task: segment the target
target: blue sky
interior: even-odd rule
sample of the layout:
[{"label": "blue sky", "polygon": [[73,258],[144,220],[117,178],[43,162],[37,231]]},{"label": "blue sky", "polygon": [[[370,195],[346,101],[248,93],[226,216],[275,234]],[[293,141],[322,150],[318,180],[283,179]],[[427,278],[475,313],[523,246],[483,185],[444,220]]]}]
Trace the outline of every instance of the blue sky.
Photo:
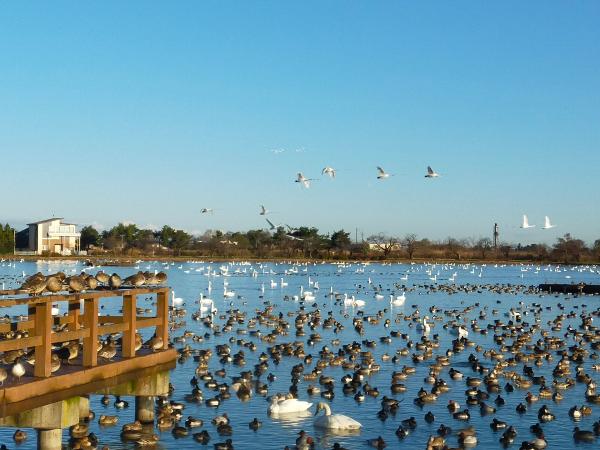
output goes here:
[{"label": "blue sky", "polygon": [[[600,154],[600,3],[595,1],[433,2],[264,1],[248,2],[58,2],[6,2],[0,11],[0,150],[2,155],[4,191],[1,220],[17,224],[54,215],[83,224],[110,226],[120,221],[133,221],[142,226],[169,224],[196,232],[211,229],[240,230],[265,227],[257,205],[266,204],[274,222],[315,226],[324,231],[359,229],[365,236],[380,231],[401,236],[409,232],[434,239],[488,236],[495,220],[500,226],[503,239],[514,242],[551,242],[566,231],[589,242],[600,238],[599,176]],[[317,178],[325,164],[339,169],[336,180],[322,179],[306,191],[293,181],[298,171]],[[396,175],[383,182],[375,180],[377,164]],[[523,231],[518,228],[523,212],[538,229]],[[552,231],[539,230],[545,214],[559,225]],[[443,176],[427,181],[423,176],[429,163]],[[216,208],[214,215],[200,215],[202,207]]]}]

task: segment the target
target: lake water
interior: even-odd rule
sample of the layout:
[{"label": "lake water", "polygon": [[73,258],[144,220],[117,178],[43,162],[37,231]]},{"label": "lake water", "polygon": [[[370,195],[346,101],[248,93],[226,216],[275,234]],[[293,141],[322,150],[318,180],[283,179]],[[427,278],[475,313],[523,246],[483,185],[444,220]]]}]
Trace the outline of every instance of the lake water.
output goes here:
[{"label": "lake water", "polygon": [[[213,287],[210,296],[218,309],[215,324],[225,323],[219,316],[232,306],[252,316],[269,301],[276,313],[282,312],[290,324],[289,334],[278,338],[277,343],[304,341],[306,352],[315,356],[313,363],[305,367],[305,374],[314,368],[321,348],[326,345],[336,353],[340,347],[330,342],[338,338],[342,344],[355,341],[374,340],[378,344],[370,350],[382,369],[366,380],[380,389],[380,396],[357,404],[352,395],[344,396],[340,379],[349,372],[340,367],[326,368],[323,373],[335,378],[335,397],[330,403],[333,412],[346,414],[361,422],[363,427],[358,435],[336,436],[325,434],[314,428],[312,415],[285,420],[270,418],[267,414],[268,401],[259,395],[246,402],[240,402],[234,394],[217,409],[200,404],[186,404],[183,417],[190,415],[204,420],[204,427],[192,431],[208,430],[212,439],[206,447],[194,441],[191,436],[175,440],[170,431],[160,432],[159,448],[211,448],[214,443],[224,441],[210,422],[215,415],[227,412],[231,420],[233,445],[237,449],[282,449],[287,445],[293,446],[299,430],[305,430],[315,438],[317,449],[330,449],[335,441],[350,449],[367,449],[367,439],[383,436],[388,448],[416,447],[425,448],[427,439],[443,423],[456,430],[471,424],[478,430],[479,448],[499,448],[500,432],[495,433],[488,426],[494,416],[516,427],[518,434],[513,447],[518,448],[521,442],[534,438],[528,427],[537,422],[537,409],[546,403],[559,419],[543,425],[550,448],[573,446],[580,448],[598,448],[598,444],[573,443],[572,432],[574,425],[588,430],[600,416],[600,406],[593,406],[593,414],[576,423],[566,414],[571,406],[585,404],[583,383],[565,392],[565,399],[559,403],[542,399],[521,416],[515,412],[516,405],[524,400],[527,391],[516,389],[513,393],[501,392],[507,403],[494,415],[481,416],[478,406],[470,407],[471,418],[468,423],[454,420],[446,407],[449,400],[457,400],[465,409],[465,381],[452,381],[447,372],[450,367],[458,368],[467,376],[477,376],[466,362],[470,353],[476,354],[484,366],[490,367],[493,363],[472,347],[453,356],[450,364],[440,375],[452,388],[435,402],[420,408],[412,403],[421,386],[428,390],[432,387],[424,382],[433,359],[415,365],[408,355],[397,363],[381,361],[384,353],[394,355],[397,350],[406,346],[406,340],[394,337],[391,344],[381,343],[378,338],[389,335],[392,330],[407,333],[415,343],[422,335],[405,320],[395,321],[397,313],[412,314],[415,304],[424,316],[433,305],[441,309],[430,335],[439,334],[440,347],[433,352],[442,355],[455,338],[442,325],[450,319],[442,311],[478,304],[465,318],[477,320],[481,329],[495,320],[509,321],[504,313],[523,302],[527,305],[538,302],[544,307],[539,318],[541,327],[562,338],[570,324],[577,328],[582,321],[577,316],[584,310],[590,312],[599,308],[598,297],[556,296],[519,293],[499,294],[483,289],[470,293],[448,294],[440,290],[432,291],[426,287],[435,276],[438,285],[451,284],[450,277],[459,285],[507,284],[528,286],[546,282],[566,283],[575,282],[600,283],[599,267],[588,267],[463,265],[351,264],[347,265],[313,264],[186,262],[182,263],[139,262],[139,270],[167,270],[168,282],[178,297],[185,299],[187,314],[185,326],[174,331],[171,336],[179,336],[187,329],[201,335],[208,331],[201,322],[190,319],[200,293],[208,295],[209,281]],[[133,397],[129,409],[116,410],[113,405],[102,406],[99,396],[91,396],[91,408],[97,413],[90,429],[100,437],[100,446],[107,445],[112,449],[134,449],[136,444],[120,441],[121,425],[134,420]],[[319,327],[313,331],[305,326],[306,336],[296,338],[293,318],[286,313],[299,310],[300,302],[283,299],[299,294],[301,287],[312,291],[315,281],[320,289],[314,291],[323,320],[329,312],[346,327],[339,333]],[[230,375],[238,375],[241,370],[253,370],[260,354],[272,345],[236,330],[246,330],[247,321],[230,332],[211,337],[202,343],[186,342],[194,348],[213,348],[218,344],[228,343],[231,337],[253,342],[258,346],[255,352],[231,343],[232,354],[242,349],[246,356],[246,366],[221,365],[214,354],[208,368],[212,371],[225,367],[228,377],[216,381],[231,383]],[[84,268],[80,262],[40,262],[0,264],[0,277],[6,289],[18,286],[23,272],[29,275],[39,271],[47,273],[63,270],[68,274],[79,273]],[[179,364],[170,377],[175,389],[172,400],[184,402],[184,396],[191,391],[190,381],[197,364],[190,358]],[[269,395],[288,391],[291,367],[303,361],[285,356],[278,366],[269,361],[269,371],[278,378],[269,385]],[[391,394],[390,389],[391,373],[406,365],[415,366],[417,371],[404,382],[408,389],[405,394]],[[369,316],[385,310],[379,325],[365,324],[365,334],[361,337],[352,327],[352,319],[359,309]],[[391,416],[384,422],[377,417],[383,395],[403,400],[395,417]],[[338,293],[346,293],[367,302],[363,308],[347,308],[334,304],[329,288]],[[564,320],[562,332],[553,333],[545,324],[559,314],[558,303],[565,305],[564,312],[575,311],[575,318]],[[401,421],[413,415],[419,424],[405,440],[399,440],[394,433]],[[390,308],[389,294],[402,292],[395,284],[404,284],[409,290],[405,306]],[[498,348],[493,341],[493,329],[486,335],[474,333],[470,329],[469,338],[486,349]],[[120,415],[119,423],[113,427],[99,427],[97,419],[101,414]],[[319,384],[300,380],[298,397],[314,402],[326,401],[317,395],[311,399],[305,390],[309,384]],[[552,381],[552,371],[559,357],[533,370]],[[11,448],[17,447],[11,438],[15,429],[3,428],[0,432],[0,442]],[[588,358],[584,364],[585,371],[599,382],[600,375],[591,368],[599,361]],[[137,270],[132,267],[108,267],[103,270],[126,276]],[[17,448],[35,449],[35,430],[27,430],[29,439]],[[223,298],[223,281],[229,282],[228,289],[236,292],[236,298]],[[312,332],[321,334],[322,340],[313,346],[306,343]],[[264,424],[256,433],[247,424],[255,417]],[[2,314],[26,314],[25,308],[7,308]],[[373,286],[381,286],[384,300],[375,299]],[[422,418],[429,410],[436,416],[431,425]],[[223,267],[230,276],[207,276]],[[201,383],[205,399],[215,395]],[[107,301],[101,313],[116,312]],[[449,446],[457,446],[455,435],[446,439]],[[532,312],[524,317],[525,322],[533,323],[535,319]],[[382,326],[386,317],[392,321],[389,330]],[[479,312],[486,308],[487,319],[479,319]],[[522,373],[522,364],[508,369]],[[313,311],[312,301],[305,304],[306,311]],[[266,335],[271,329],[256,325]],[[486,403],[493,405],[495,394]],[[280,287],[281,277],[288,285]],[[567,346],[575,342],[568,336]],[[66,429],[63,442],[69,440]],[[501,378],[500,383],[503,387],[507,380]],[[278,284],[271,289],[271,280]],[[533,342],[541,337],[538,332]]]}]

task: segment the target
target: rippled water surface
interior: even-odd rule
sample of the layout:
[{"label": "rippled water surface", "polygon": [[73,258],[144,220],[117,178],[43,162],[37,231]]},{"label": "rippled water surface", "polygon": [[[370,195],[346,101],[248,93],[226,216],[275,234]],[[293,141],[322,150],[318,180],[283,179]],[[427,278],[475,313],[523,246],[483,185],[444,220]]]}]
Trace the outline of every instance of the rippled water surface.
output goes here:
[{"label": "rippled water surface", "polygon": [[[450,364],[440,375],[452,388],[435,403],[419,408],[412,403],[420,387],[431,388],[424,380],[434,359],[415,364],[408,355],[396,363],[382,361],[382,354],[393,355],[408,342],[394,337],[389,345],[378,340],[396,330],[407,334],[414,343],[422,337],[412,322],[398,319],[398,314],[411,314],[417,307],[423,314],[435,315],[428,311],[432,305],[440,309],[430,336],[438,335],[440,346],[434,350],[434,356],[444,354],[455,338],[442,325],[453,318],[443,311],[477,305],[462,317],[468,321],[475,318],[482,329],[495,320],[510,321],[504,314],[511,308],[540,303],[542,309],[537,319],[531,311],[522,320],[531,324],[537,320],[551,333],[563,338],[569,325],[577,328],[581,323],[579,313],[598,310],[598,297],[526,294],[522,291],[501,294],[482,288],[469,293],[461,292],[450,295],[444,290],[427,288],[435,277],[438,285],[463,285],[509,284],[530,286],[545,282],[569,283],[574,282],[600,283],[597,267],[440,265],[372,264],[368,265],[220,263],[200,262],[175,263],[139,262],[139,270],[166,270],[177,297],[184,298],[187,312],[184,325],[172,332],[172,337],[189,330],[201,335],[209,331],[202,322],[191,320],[199,294],[209,295],[207,288],[212,283],[210,295],[218,309],[214,324],[222,325],[227,309],[237,308],[252,317],[268,304],[273,306],[275,314],[281,312],[290,324],[288,335],[279,337],[277,343],[304,341],[307,354],[315,355],[314,361],[305,367],[305,374],[314,369],[320,349],[326,345],[336,353],[339,349],[331,340],[339,339],[341,344],[374,339],[376,347],[370,349],[382,370],[365,380],[381,392],[378,398],[368,397],[362,404],[342,392],[341,376],[349,372],[340,367],[325,368],[324,373],[335,378],[335,397],[330,403],[333,412],[352,416],[364,425],[359,434],[345,436],[328,435],[313,428],[313,415],[274,419],[267,415],[268,400],[258,394],[241,403],[234,394],[217,409],[200,404],[187,404],[183,414],[201,418],[212,439],[206,447],[194,441],[191,436],[175,439],[170,431],[157,432],[160,436],[159,448],[209,448],[227,438],[219,436],[210,421],[217,414],[228,413],[233,429],[233,444],[235,449],[279,449],[294,445],[299,430],[305,430],[316,439],[316,449],[330,449],[335,441],[350,449],[370,448],[366,440],[382,436],[390,448],[410,447],[425,448],[426,439],[443,423],[456,430],[471,424],[478,430],[479,448],[498,448],[499,433],[491,431],[489,424],[494,416],[517,427],[518,435],[513,447],[533,438],[528,427],[537,421],[537,409],[546,403],[559,419],[543,425],[550,448],[565,447],[598,448],[599,443],[575,444],[571,435],[574,426],[591,429],[592,423],[600,418],[600,406],[591,405],[594,413],[575,424],[566,413],[571,406],[585,404],[585,387],[581,382],[566,392],[564,401],[541,400],[522,415],[515,413],[515,406],[524,400],[527,391],[517,389],[512,393],[501,392],[507,404],[499,407],[495,415],[481,416],[478,406],[470,407],[471,417],[469,423],[453,420],[446,407],[449,400],[456,400],[465,408],[465,382],[451,380],[446,371],[451,367],[459,368],[466,376],[482,376],[473,372],[467,362],[468,355],[474,353],[487,368],[494,364],[473,347],[453,356]],[[247,321],[230,332],[208,337],[203,343],[185,342],[195,349],[213,348],[218,344],[231,343],[232,354],[242,350],[246,356],[246,366],[221,365],[214,354],[208,367],[212,371],[225,367],[228,376],[217,381],[231,384],[231,377],[243,370],[253,370],[259,355],[271,345],[247,333]],[[129,409],[116,410],[113,405],[101,406],[99,395],[91,396],[91,407],[99,418],[100,414],[120,415],[119,423],[112,427],[99,427],[96,419],[90,429],[99,436],[101,444],[117,449],[134,449],[136,444],[120,441],[120,427],[134,418],[133,397]],[[25,273],[65,271],[69,274],[81,272],[83,264],[75,262],[51,263],[39,261],[0,265],[0,276],[6,288],[16,287]],[[315,302],[324,320],[330,312],[346,327],[337,334],[331,329],[305,327],[306,336],[296,337],[293,318],[286,315],[304,306],[306,312],[313,311]],[[175,389],[171,400],[183,402],[197,364],[191,358],[179,362],[170,377]],[[269,371],[278,378],[269,384],[269,395],[287,391],[291,383],[291,367],[303,361],[285,356],[278,366],[269,361]],[[409,390],[403,394],[391,394],[390,389],[391,374],[405,365],[416,367],[416,373],[404,382]],[[402,401],[398,413],[383,422],[376,417],[384,394]],[[383,312],[378,325],[366,324],[363,337],[354,330],[352,319],[360,309],[367,316]],[[342,307],[329,295],[330,289],[338,293],[345,293],[367,302],[363,308]],[[419,425],[406,439],[400,441],[394,433],[401,420],[413,416]],[[565,305],[564,313],[575,311],[575,317],[564,321],[562,331],[553,333],[546,324],[560,313],[559,304]],[[469,338],[484,349],[498,348],[492,339],[493,329],[485,336],[469,329]],[[400,284],[407,287],[405,306],[390,308],[389,294],[401,292]],[[299,398],[313,402],[326,401],[319,396],[309,398],[305,388],[319,381],[299,382]],[[314,291],[316,299],[303,305],[292,297],[300,294],[301,288]],[[559,357],[555,355],[554,361],[533,369],[552,381],[552,371]],[[13,429],[3,428],[0,432],[0,441],[15,449],[12,437]],[[597,381],[600,373],[591,369],[599,361],[588,358],[584,364],[585,371]],[[138,269],[131,267],[109,267],[104,270],[127,276]],[[29,439],[18,448],[35,449],[35,432],[28,429]],[[254,352],[237,344],[236,339],[254,342],[258,348]],[[256,433],[247,426],[255,416],[264,424]],[[102,314],[117,313],[113,303],[104,300]],[[224,280],[237,295],[227,300],[223,295]],[[2,314],[26,314],[26,308],[6,308]],[[307,342],[311,333],[319,333],[322,340],[311,345]],[[138,305],[152,308],[152,300],[140,296]],[[428,425],[422,418],[430,410],[435,416],[435,421]],[[375,299],[374,288],[380,286],[384,299]],[[205,398],[216,395],[201,384]],[[447,439],[449,446],[457,446],[456,435]],[[208,276],[208,273],[221,273],[221,266],[229,276]],[[384,319],[391,319],[391,328],[383,327]],[[522,373],[522,364],[508,369]],[[257,324],[264,335],[272,330]],[[481,310],[486,310],[486,319],[478,318]],[[571,337],[567,337],[567,345],[575,345]],[[68,431],[64,431],[64,443],[68,441]],[[492,405],[495,394],[486,402]],[[281,278],[288,284],[281,288]],[[537,333],[532,342],[542,337]],[[413,346],[409,354],[418,352]]]}]

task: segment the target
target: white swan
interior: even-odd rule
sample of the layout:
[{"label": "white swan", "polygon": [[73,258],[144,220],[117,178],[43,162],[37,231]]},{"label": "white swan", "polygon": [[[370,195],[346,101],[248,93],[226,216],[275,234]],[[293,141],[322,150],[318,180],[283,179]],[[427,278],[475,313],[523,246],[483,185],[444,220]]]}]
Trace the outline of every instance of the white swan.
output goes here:
[{"label": "white swan", "polygon": [[452,334],[459,337],[460,338],[467,338],[469,333],[468,332],[467,328],[463,325],[459,325],[457,326],[452,328],[451,330],[451,334]]},{"label": "white swan", "polygon": [[524,229],[533,228],[536,226],[534,225],[530,225],[528,219],[527,215],[523,215],[522,223],[521,228]]},{"label": "white swan", "polygon": [[543,227],[541,228],[546,229],[550,229],[555,227],[557,225],[551,224],[550,219],[548,216],[545,216],[545,222]]},{"label": "white swan", "polygon": [[224,292],[223,296],[226,298],[231,298],[235,296],[236,295],[234,291],[229,291],[227,288],[227,286],[224,287]]},{"label": "white swan", "polygon": [[171,291],[172,295],[172,305],[173,307],[180,306],[184,303],[183,299],[178,297],[175,297],[175,292],[173,291]]},{"label": "white swan", "polygon": [[309,402],[299,400],[295,398],[287,398],[275,395],[271,399],[271,404],[269,405],[268,412],[270,414],[284,414],[289,413],[300,412],[305,411],[310,408],[313,404]]},{"label": "white swan", "polygon": [[430,318],[427,316],[426,315],[418,325],[417,323],[417,329],[425,334],[427,334],[429,333],[431,328],[428,322],[426,321]]},{"label": "white swan", "polygon": [[328,404],[321,402],[317,404],[315,416],[322,410],[325,410],[325,415],[316,418],[314,422],[314,426],[317,427],[332,430],[353,430],[360,429],[362,425],[355,420],[347,416],[340,414],[332,414],[330,407]]},{"label": "white swan", "polygon": [[404,305],[406,298],[405,294],[403,293],[400,295],[395,297],[395,299],[393,295],[390,295],[390,303],[394,306],[400,306]]},{"label": "white swan", "polygon": [[200,312],[202,317],[202,313],[210,312],[211,315],[216,313],[218,309],[214,306],[214,302],[212,299],[208,298],[204,298],[203,294],[200,294],[200,301],[199,299],[200,307]]}]

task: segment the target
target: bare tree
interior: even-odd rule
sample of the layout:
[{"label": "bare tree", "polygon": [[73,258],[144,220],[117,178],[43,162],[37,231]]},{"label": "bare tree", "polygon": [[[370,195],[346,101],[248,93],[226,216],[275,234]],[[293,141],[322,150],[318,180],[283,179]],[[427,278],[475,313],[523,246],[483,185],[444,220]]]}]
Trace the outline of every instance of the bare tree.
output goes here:
[{"label": "bare tree", "polygon": [[405,248],[408,255],[409,259],[412,259],[415,252],[418,246],[417,235],[413,233],[409,233],[403,238],[402,243],[403,247]]},{"label": "bare tree", "polygon": [[398,250],[400,246],[400,242],[398,238],[391,236],[389,236],[383,233],[379,233],[368,237],[367,240],[371,247],[383,253],[384,258],[387,258],[393,251]]},{"label": "bare tree", "polygon": [[487,252],[492,249],[493,244],[491,239],[487,237],[478,240],[476,244],[475,243],[474,248],[478,250],[480,254],[482,259],[485,259],[486,255]]}]

